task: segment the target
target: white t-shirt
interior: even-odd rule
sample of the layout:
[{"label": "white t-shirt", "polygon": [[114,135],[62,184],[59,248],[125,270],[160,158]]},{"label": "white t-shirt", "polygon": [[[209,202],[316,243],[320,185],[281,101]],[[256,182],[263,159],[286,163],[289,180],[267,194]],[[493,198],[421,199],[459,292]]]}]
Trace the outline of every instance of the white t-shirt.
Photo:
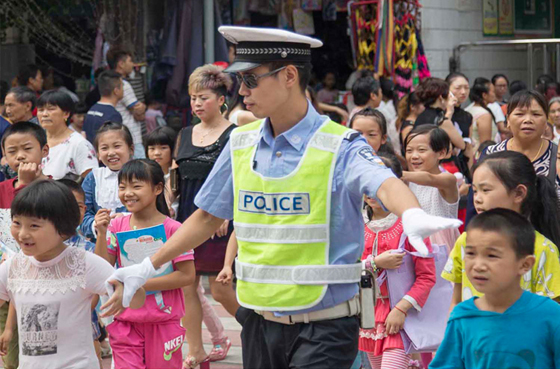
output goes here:
[{"label": "white t-shirt", "polygon": [[40,262],[19,252],[0,266],[0,299],[13,301],[17,312],[19,337],[19,368],[48,369],[83,369],[98,368],[99,364],[92,341],[91,313],[91,301],[93,296],[106,294],[105,281],[114,271],[113,267],[101,257],[79,248],[67,247],[58,257],[46,262]]},{"label": "white t-shirt", "polygon": [[66,177],[74,180],[78,179],[81,174],[90,169],[98,167],[98,160],[94,149],[90,142],[86,140],[83,136],[76,132],[72,132],[72,134],[63,142],[55,146],[50,148],[48,156],[43,159],[43,173],[51,177],[56,180]]},{"label": "white t-shirt", "polygon": [[123,98],[118,102],[116,106],[116,110],[121,114],[123,123],[130,131],[133,139],[133,142],[135,146],[142,144],[142,130],[141,123],[137,122],[132,114],[129,109],[133,107],[138,101],[132,87],[128,81],[123,80]]}]

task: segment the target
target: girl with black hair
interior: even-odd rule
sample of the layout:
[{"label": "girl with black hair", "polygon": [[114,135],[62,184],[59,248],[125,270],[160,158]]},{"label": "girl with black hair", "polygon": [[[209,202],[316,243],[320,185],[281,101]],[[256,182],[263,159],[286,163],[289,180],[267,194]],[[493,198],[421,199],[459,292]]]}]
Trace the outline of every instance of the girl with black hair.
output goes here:
[{"label": "girl with black hair", "polygon": [[[526,274],[521,280],[521,286],[525,290],[555,299],[560,295],[560,264],[557,244],[560,240],[560,206],[554,184],[548,178],[538,175],[529,159],[521,153],[510,151],[503,151],[486,156],[477,163],[473,169],[473,179],[474,205],[478,214],[496,208],[503,208],[512,210],[527,217],[535,228],[535,252],[536,261],[531,273]],[[458,238],[452,251],[442,276],[455,284],[452,306],[480,294],[466,276],[464,269],[464,249],[466,245],[466,231]]]},{"label": "girl with black hair", "polygon": [[[149,292],[143,307],[137,310],[125,309],[107,328],[112,348],[115,368],[164,367],[178,368],[182,366],[182,352],[175,347],[181,347],[185,331],[180,322],[185,314],[184,296],[181,288],[194,283],[195,273],[193,251],[188,251],[175,259],[159,271],[170,269],[169,272],[148,280],[144,287]],[[123,245],[119,243],[121,232],[146,229],[163,225],[166,239],[170,239],[181,224],[169,217],[169,212],[164,195],[165,182],[163,170],[155,161],[147,159],[138,159],[126,163],[118,174],[119,186],[119,198],[131,214],[122,217],[111,219],[108,211],[98,213],[96,217],[97,240],[95,253],[114,265],[123,268],[123,260],[130,264],[152,254],[156,250],[139,250],[152,234],[147,232],[141,236],[136,235],[138,242],[135,249],[128,241]],[[176,346],[171,346],[168,342],[176,342]]]},{"label": "girl with black hair", "polygon": [[469,97],[472,103],[465,110],[470,113],[473,117],[472,133],[471,136],[473,142],[473,146],[475,151],[480,143],[489,140],[494,140],[498,131],[498,127],[495,115],[487,105],[496,102],[496,99],[494,86],[488,79],[478,77],[470,91]]},{"label": "girl with black hair", "polygon": [[[22,249],[0,265],[0,306],[7,300],[16,308],[19,333],[19,367],[43,369],[60,368],[99,368],[99,363],[92,343],[91,314],[92,299],[98,295],[106,295],[106,280],[115,269],[100,257],[81,248],[69,247],[64,241],[75,235],[80,219],[80,209],[72,191],[65,185],[52,180],[37,180],[22,189],[11,204],[11,234]],[[140,308],[144,301],[144,290],[140,289],[133,300],[132,308]],[[10,332],[6,329],[0,339],[3,351],[9,341]],[[120,290],[123,285],[113,281],[114,285]],[[121,308],[105,312],[110,315]]]},{"label": "girl with black hair", "polygon": [[[375,273],[379,283],[379,295],[384,297],[376,299],[375,312],[375,325],[373,329],[360,329],[359,350],[365,353],[372,368],[385,368],[404,369],[409,368],[411,356],[405,352],[403,340],[400,333],[410,312],[422,309],[436,281],[436,270],[433,258],[427,258],[413,257],[414,267],[414,282],[409,291],[405,295],[393,296],[398,303],[392,305],[390,298],[391,292],[388,281],[391,277],[386,270],[399,269],[403,263],[404,254],[403,250],[399,251],[400,242],[403,235],[403,228],[401,219],[396,215],[385,209],[374,199],[364,195],[365,205],[363,211],[365,244],[362,260],[367,269]],[[391,169],[396,176],[400,178],[403,172],[398,160],[394,155],[383,153],[378,156],[387,167]],[[408,252],[413,251],[406,238],[403,248]]]},{"label": "girl with black hair", "polygon": [[[428,214],[441,216],[454,219],[458,217],[459,194],[456,176],[440,168],[440,162],[448,156],[450,145],[449,137],[444,130],[432,125],[423,125],[412,129],[405,141],[405,155],[409,171],[404,171],[402,179],[409,183],[409,187],[416,196],[421,206]],[[459,234],[457,229],[448,229],[436,233],[429,238],[433,244],[446,245],[451,250]]]},{"label": "girl with black hair", "polygon": [[54,90],[50,90],[43,93],[37,102],[37,107],[38,111],[37,116],[40,124],[45,130],[47,134],[47,142],[49,146],[49,155],[43,159],[43,173],[55,180],[65,178],[71,179],[77,181],[83,179],[94,168],[98,168],[98,163],[93,146],[80,134],[69,128],[70,120],[75,108],[75,104],[69,95],[63,92]]},{"label": "girl with black hair", "polygon": [[95,240],[95,218],[99,211],[109,211],[112,216],[117,216],[126,211],[118,196],[118,174],[124,164],[133,158],[134,149],[133,138],[128,128],[120,123],[107,121],[98,130],[94,140],[94,146],[97,152],[99,159],[103,164],[102,167],[93,169],[86,177],[82,184],[85,194],[86,213],[83,221],[80,226],[80,231],[88,238]]}]

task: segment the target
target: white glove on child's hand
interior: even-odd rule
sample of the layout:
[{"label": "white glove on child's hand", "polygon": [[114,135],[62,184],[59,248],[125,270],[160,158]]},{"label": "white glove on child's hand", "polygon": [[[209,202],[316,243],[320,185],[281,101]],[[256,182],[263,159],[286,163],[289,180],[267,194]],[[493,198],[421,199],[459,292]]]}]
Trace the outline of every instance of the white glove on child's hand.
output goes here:
[{"label": "white glove on child's hand", "polygon": [[113,286],[108,281],[117,280],[123,283],[124,287],[122,299],[122,305],[125,307],[129,307],[131,301],[137,290],[145,284],[147,280],[153,277],[157,273],[149,257],[146,257],[142,262],[142,263],[118,269],[109,277],[105,283],[109,296],[112,296],[114,290]]},{"label": "white glove on child's hand", "polygon": [[404,233],[408,236],[409,242],[421,255],[428,255],[428,249],[424,242],[424,239],[436,232],[446,229],[459,227],[462,223],[460,220],[440,217],[427,214],[425,211],[419,208],[413,208],[405,211],[402,216],[402,220]]}]

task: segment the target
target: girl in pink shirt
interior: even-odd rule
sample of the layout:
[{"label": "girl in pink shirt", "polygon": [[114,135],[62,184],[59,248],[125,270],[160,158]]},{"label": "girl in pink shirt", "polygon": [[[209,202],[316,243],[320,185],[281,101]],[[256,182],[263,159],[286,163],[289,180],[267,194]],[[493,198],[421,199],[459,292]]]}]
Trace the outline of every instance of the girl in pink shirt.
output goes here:
[{"label": "girl in pink shirt", "polygon": [[[397,252],[403,232],[403,226],[400,218],[386,210],[373,198],[365,197],[366,205],[363,212],[365,225],[365,248],[362,258],[365,262],[365,266],[376,275],[379,287],[375,310],[375,327],[371,329],[360,329],[359,350],[365,352],[372,368],[405,369],[409,367],[411,355],[406,353],[404,345],[400,332],[408,315],[409,310],[414,309],[420,311],[424,305],[436,280],[434,259],[413,257],[415,276],[415,281],[411,288],[395,305],[391,307],[387,278],[387,270],[394,269],[399,269],[402,264],[405,253]],[[393,170],[397,177],[402,177],[402,169],[397,158],[393,155],[382,153],[380,157],[384,164]],[[411,252],[415,251],[406,239],[404,249]],[[430,243],[426,239],[426,243],[431,251]]]},{"label": "girl in pink shirt", "polygon": [[[181,288],[194,282],[195,274],[193,253],[190,251],[173,259],[170,273],[150,279],[144,286],[147,294],[143,308],[134,311],[128,309],[118,316],[107,328],[113,352],[113,357],[116,369],[134,368],[145,369],[181,368],[182,362],[182,354],[181,350],[185,330],[179,323],[185,312],[184,299]],[[168,240],[179,227],[180,223],[170,218],[164,195],[164,174],[160,166],[154,161],[146,159],[132,160],[124,165],[118,175],[120,200],[131,214],[111,220],[109,211],[99,211],[95,218],[98,237],[95,252],[117,267],[124,266],[131,262],[140,262],[145,257],[154,253],[158,249],[142,250],[140,244],[147,239],[148,231],[129,240],[123,245],[119,245],[119,236],[128,231],[137,230],[163,225]],[[151,244],[158,242],[156,237]],[[128,243],[133,240],[133,245]]]}]

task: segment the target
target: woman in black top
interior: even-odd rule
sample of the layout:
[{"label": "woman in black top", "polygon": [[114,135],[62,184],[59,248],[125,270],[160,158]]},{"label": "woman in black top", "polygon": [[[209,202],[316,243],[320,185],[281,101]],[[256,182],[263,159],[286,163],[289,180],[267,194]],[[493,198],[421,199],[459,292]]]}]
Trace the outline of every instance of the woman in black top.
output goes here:
[{"label": "woman in black top", "polygon": [[[221,109],[225,102],[226,93],[231,84],[231,78],[218,67],[213,65],[205,65],[196,69],[189,79],[189,91],[192,111],[201,120],[197,125],[184,128],[178,136],[175,157],[176,166],[179,170],[179,204],[177,220],[183,222],[198,209],[194,202],[195,198],[229,139],[230,133],[236,126],[222,116]],[[215,281],[217,275],[223,266],[227,244],[233,228],[229,221],[225,221],[219,231],[210,239],[194,250],[196,273],[195,283],[184,288],[186,309],[189,313],[183,324],[187,331],[187,338],[189,345],[189,353],[186,359],[187,366],[202,362],[207,357],[202,344],[201,326],[202,322],[202,308],[197,292],[201,275],[208,275],[211,292],[215,300],[219,301],[233,316],[239,306],[233,289]]]},{"label": "woman in black top", "polygon": [[424,80],[419,86],[416,92],[420,100],[427,109],[416,118],[415,126],[426,124],[432,124],[440,126],[449,136],[454,147],[464,150],[467,146],[462,136],[451,121],[457,101],[455,97],[449,94],[449,84],[442,79],[430,77]]},{"label": "woman in black top", "polygon": [[396,128],[399,133],[399,140],[402,153],[404,157],[404,140],[413,127],[417,118],[425,109],[424,105],[421,102],[415,92],[411,92],[403,97],[398,104],[397,109],[397,115]]}]

